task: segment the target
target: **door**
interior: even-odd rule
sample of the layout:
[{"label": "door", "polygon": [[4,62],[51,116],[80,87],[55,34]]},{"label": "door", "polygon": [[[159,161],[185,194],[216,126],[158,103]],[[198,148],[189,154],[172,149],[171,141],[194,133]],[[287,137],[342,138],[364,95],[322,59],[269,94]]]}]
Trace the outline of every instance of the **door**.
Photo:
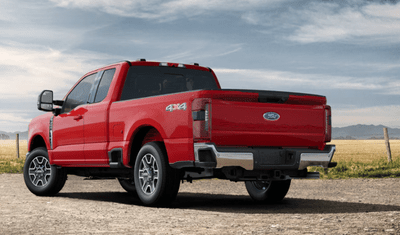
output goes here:
[{"label": "door", "polygon": [[98,73],[100,74],[96,80],[94,90],[91,91],[90,105],[87,105],[87,111],[84,117],[84,138],[85,142],[84,149],[85,164],[92,166],[108,166],[109,162],[107,149],[108,141],[108,116],[110,104],[109,99],[106,99],[112,81],[115,73],[115,69],[109,69]]},{"label": "door", "polygon": [[54,163],[61,166],[78,166],[84,164],[85,160],[83,151],[84,143],[84,130],[83,125],[84,121],[84,117],[88,111],[87,106],[89,95],[96,77],[96,73],[87,76],[80,81],[68,95],[65,100],[62,109],[61,114],[53,117],[53,155]]}]

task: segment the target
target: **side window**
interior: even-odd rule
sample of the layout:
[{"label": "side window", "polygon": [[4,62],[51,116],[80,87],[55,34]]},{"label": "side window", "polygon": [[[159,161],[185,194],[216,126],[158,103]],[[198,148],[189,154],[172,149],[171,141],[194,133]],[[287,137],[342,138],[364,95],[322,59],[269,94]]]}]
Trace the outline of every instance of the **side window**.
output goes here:
[{"label": "side window", "polygon": [[105,71],[104,71],[96,94],[94,102],[96,103],[101,101],[107,96],[109,88],[113,78],[115,71],[115,69],[110,69]]},{"label": "side window", "polygon": [[70,92],[65,101],[63,107],[62,113],[66,113],[71,111],[72,110],[76,107],[82,104],[86,104],[87,103],[91,88],[93,84],[96,77],[96,73],[88,76],[81,80],[81,82]]}]

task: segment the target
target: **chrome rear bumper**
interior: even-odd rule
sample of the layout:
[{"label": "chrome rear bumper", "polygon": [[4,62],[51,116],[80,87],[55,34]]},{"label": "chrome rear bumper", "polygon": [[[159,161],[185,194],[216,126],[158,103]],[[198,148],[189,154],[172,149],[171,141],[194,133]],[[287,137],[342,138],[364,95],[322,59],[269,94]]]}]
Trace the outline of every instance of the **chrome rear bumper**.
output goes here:
[{"label": "chrome rear bumper", "polygon": [[336,149],[335,145],[327,145],[323,151],[306,149],[287,149],[251,148],[219,148],[223,151],[218,151],[217,147],[213,144],[209,143],[194,143],[195,166],[203,166],[207,168],[237,167],[241,167],[246,170],[265,169],[293,169],[302,170],[310,166],[320,166],[328,168]]},{"label": "chrome rear bumper", "polygon": [[204,150],[211,150],[215,158],[216,164],[215,168],[220,168],[228,166],[238,166],[242,167],[247,170],[253,170],[254,166],[254,160],[253,153],[249,152],[218,152],[215,146],[211,144],[201,143],[195,143],[194,146],[195,161],[197,162],[201,162],[199,151]]},{"label": "chrome rear bumper", "polygon": [[331,149],[327,150],[330,152],[310,153],[301,153],[300,155],[300,159],[299,170],[302,170],[309,166],[320,166],[326,168],[328,168],[328,166],[331,161],[333,156],[336,149],[337,148],[333,145],[328,146]]}]

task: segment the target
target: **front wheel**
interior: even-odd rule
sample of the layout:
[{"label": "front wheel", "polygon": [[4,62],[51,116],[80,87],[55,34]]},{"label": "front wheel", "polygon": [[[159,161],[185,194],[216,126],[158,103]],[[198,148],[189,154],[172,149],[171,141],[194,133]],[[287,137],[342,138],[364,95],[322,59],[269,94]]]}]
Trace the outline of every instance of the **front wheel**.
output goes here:
[{"label": "front wheel", "polygon": [[156,205],[168,204],[176,198],[180,184],[178,171],[169,166],[167,154],[163,143],[159,142],[151,142],[144,145],[139,152],[136,159],[134,170],[134,178],[136,190],[139,197],[143,204],[151,206]]},{"label": "front wheel", "polygon": [[50,196],[58,193],[63,187],[67,179],[67,175],[65,169],[59,168],[50,165],[48,154],[46,149],[42,147],[35,149],[30,153],[26,159],[24,166],[24,180],[26,185],[30,191],[36,195],[41,196]]},{"label": "front wheel", "polygon": [[246,181],[245,184],[247,190],[252,199],[259,202],[272,203],[281,201],[286,195],[288,191],[290,186],[291,180],[286,180],[282,181]]}]

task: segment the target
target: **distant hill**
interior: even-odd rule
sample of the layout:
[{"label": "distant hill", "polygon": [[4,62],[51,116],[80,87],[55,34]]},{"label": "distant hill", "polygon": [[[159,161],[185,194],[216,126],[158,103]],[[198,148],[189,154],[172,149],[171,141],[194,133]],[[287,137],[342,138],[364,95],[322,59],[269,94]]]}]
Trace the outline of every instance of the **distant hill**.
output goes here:
[{"label": "distant hill", "polygon": [[6,137],[7,136],[8,136],[10,140],[15,140],[16,138],[16,134],[18,133],[19,135],[20,140],[27,140],[28,138],[28,131],[23,132],[8,132],[0,131],[0,136]]},{"label": "distant hill", "polygon": [[[383,139],[384,135],[383,134],[383,129],[387,126],[380,125],[374,126],[376,125],[365,125],[357,124],[359,125],[354,125],[346,127],[337,128],[337,127],[332,128],[332,139]],[[389,136],[390,139],[400,139],[400,129],[396,128],[391,128],[387,127]]]}]

